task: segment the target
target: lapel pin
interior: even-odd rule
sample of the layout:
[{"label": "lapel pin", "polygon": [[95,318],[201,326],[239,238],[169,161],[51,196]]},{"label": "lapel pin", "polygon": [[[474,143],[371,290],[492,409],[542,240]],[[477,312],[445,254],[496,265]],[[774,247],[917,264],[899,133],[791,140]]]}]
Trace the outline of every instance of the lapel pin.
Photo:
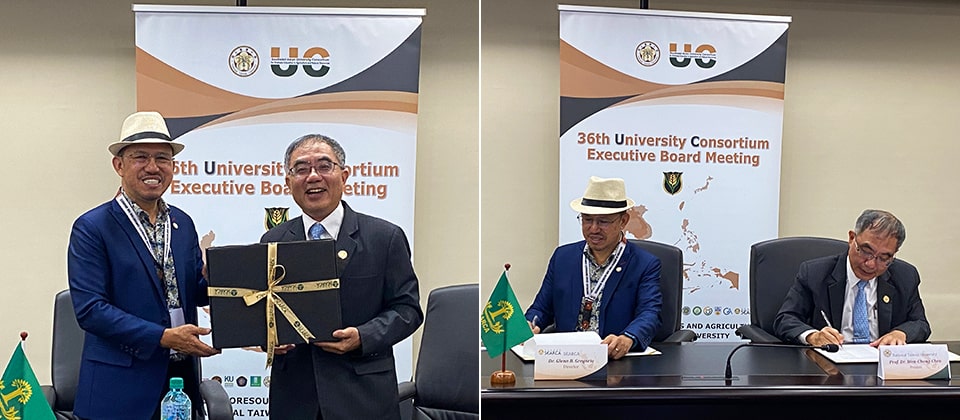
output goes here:
[{"label": "lapel pin", "polygon": [[617,266],[615,271],[619,272],[622,271],[622,267]]},{"label": "lapel pin", "polygon": [[884,295],[882,299],[884,303],[889,303],[890,301],[890,297],[888,295]]},{"label": "lapel pin", "polygon": [[338,253],[338,257],[342,260],[344,260],[347,258],[348,254],[345,250],[340,250]]},{"label": "lapel pin", "polygon": [[178,224],[175,222],[173,222],[172,225],[173,229],[178,229]]}]

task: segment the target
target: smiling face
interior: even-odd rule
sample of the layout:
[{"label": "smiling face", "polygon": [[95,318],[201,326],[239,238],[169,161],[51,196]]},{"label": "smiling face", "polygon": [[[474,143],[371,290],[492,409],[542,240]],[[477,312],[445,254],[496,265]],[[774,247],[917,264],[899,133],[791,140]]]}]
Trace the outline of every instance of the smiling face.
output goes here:
[{"label": "smiling face", "polygon": [[139,206],[148,212],[156,206],[159,199],[171,184],[173,175],[173,157],[172,146],[165,144],[151,144],[133,144],[126,147],[120,152],[120,156],[115,156],[112,161],[115,171],[121,178],[121,185],[127,196]]},{"label": "smiling face", "polygon": [[621,233],[629,219],[629,215],[625,212],[602,215],[582,214],[580,215],[582,234],[594,256],[600,256],[603,258],[611,253],[621,238]]},{"label": "smiling face", "polygon": [[[295,201],[303,212],[315,220],[321,221],[336,208],[341,200],[346,181],[349,176],[349,170],[342,167],[332,147],[328,144],[316,141],[308,141],[293,150],[290,155],[288,171],[285,180]],[[320,173],[315,169],[308,169],[305,174],[290,173],[290,169],[297,167],[316,167],[321,161],[329,161],[335,163],[330,173],[324,174]]]}]

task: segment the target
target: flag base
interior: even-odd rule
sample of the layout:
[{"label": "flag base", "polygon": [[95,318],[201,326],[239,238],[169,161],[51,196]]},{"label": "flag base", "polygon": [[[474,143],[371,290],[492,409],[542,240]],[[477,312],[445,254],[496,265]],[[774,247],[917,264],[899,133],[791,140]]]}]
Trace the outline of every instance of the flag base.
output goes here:
[{"label": "flag base", "polygon": [[516,378],[514,372],[507,370],[503,370],[499,371],[495,371],[490,378],[491,385],[511,385],[516,383]]}]

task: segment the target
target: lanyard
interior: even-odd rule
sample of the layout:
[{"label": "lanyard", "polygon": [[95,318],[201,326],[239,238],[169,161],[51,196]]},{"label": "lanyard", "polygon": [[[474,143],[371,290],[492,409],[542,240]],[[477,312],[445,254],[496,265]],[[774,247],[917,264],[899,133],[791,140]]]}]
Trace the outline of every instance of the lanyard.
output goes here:
[{"label": "lanyard", "polygon": [[584,297],[592,301],[596,301],[612,271],[619,261],[625,248],[625,244],[621,241],[613,252],[612,259],[593,288],[590,287],[590,279],[588,271],[588,267],[590,263],[586,254],[582,255],[582,264],[583,286]]},{"label": "lanyard", "polygon": [[153,258],[158,269],[163,270],[164,264],[170,253],[170,224],[169,220],[164,224],[163,231],[163,241],[164,245],[162,255],[157,255],[145,230],[142,223],[137,216],[135,210],[129,200],[125,199],[123,194],[119,194],[115,199],[121,207],[126,215],[137,231],[147,249]]}]

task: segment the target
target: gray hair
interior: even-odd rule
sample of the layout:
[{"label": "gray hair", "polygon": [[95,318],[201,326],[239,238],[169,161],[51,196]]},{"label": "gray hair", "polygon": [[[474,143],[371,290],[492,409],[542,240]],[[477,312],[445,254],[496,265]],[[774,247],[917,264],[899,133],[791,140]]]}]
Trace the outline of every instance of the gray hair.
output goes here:
[{"label": "gray hair", "polygon": [[284,159],[284,167],[288,169],[290,168],[290,159],[293,152],[298,148],[307,144],[313,144],[315,143],[326,144],[332,148],[339,162],[338,162],[341,166],[346,164],[346,155],[344,149],[336,140],[321,134],[307,134],[293,141],[286,149]]},{"label": "gray hair", "polygon": [[901,221],[891,213],[886,211],[880,210],[869,209],[863,211],[856,221],[855,232],[858,235],[868,230],[885,237],[892,236],[897,239],[897,251],[905,240],[905,228]]}]

